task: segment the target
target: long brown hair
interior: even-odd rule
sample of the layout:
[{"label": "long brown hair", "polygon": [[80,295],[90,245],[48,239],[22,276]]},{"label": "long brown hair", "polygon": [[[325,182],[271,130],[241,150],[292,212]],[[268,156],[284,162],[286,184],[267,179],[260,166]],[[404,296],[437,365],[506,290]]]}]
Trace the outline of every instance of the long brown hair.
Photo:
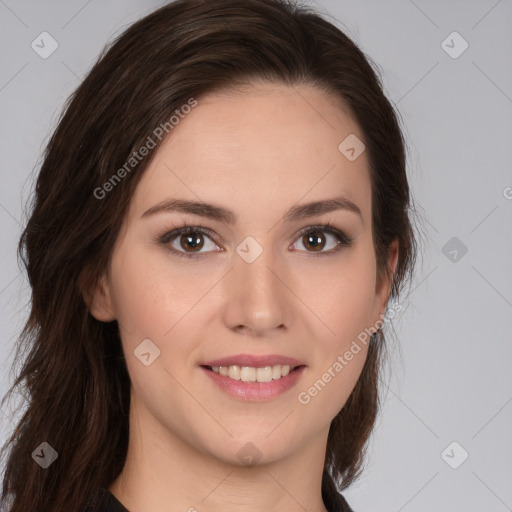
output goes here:
[{"label": "long brown hair", "polygon": [[[31,288],[31,312],[17,343],[16,362],[23,356],[20,372],[2,402],[18,387],[26,400],[24,413],[1,453],[9,450],[3,482],[2,498],[11,502],[11,512],[76,511],[98,487],[108,487],[122,471],[127,451],[130,383],[116,321],[101,323],[90,314],[83,292],[90,289],[107,266],[126,210],[137,184],[162,141],[153,137],[157,145],[104,194],[97,193],[145,142],[157,127],[167,124],[170,136],[169,118],[192,98],[256,80],[294,85],[312,85],[343,100],[363,132],[370,166],[372,198],[372,226],[378,275],[391,276],[386,260],[388,248],[395,238],[399,243],[399,254],[390,297],[396,299],[412,274],[417,250],[411,222],[412,203],[406,173],[406,150],[397,113],[384,94],[379,76],[363,53],[345,34],[312,9],[282,0],[179,0],[166,5],[133,24],[104,50],[83,82],[71,96],[45,149],[28,220],[19,242],[18,255],[26,269]],[[372,339],[364,367],[349,400],[330,425],[321,494],[327,507],[333,507],[339,491],[354,482],[362,470],[365,449],[379,410],[379,382],[385,338],[381,329]],[[31,454],[45,441],[59,453],[57,458],[47,470],[35,463]]]}]

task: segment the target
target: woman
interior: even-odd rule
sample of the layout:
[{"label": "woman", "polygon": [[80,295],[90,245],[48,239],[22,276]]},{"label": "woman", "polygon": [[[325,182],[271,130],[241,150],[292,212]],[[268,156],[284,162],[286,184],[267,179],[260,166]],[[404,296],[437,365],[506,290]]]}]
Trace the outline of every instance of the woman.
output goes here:
[{"label": "woman", "polygon": [[345,34],[311,10],[278,0],[176,0],[140,20],[125,31],[101,57],[72,97],[48,145],[37,182],[34,205],[19,247],[32,288],[32,309],[18,346],[30,348],[14,386],[27,394],[27,408],[10,441],[2,494],[12,512],[43,511],[283,510],[351,511],[340,492],[354,482],[362,470],[364,453],[378,410],[378,379],[383,357],[385,324],[399,308],[398,295],[411,276],[417,249],[410,216],[411,199],[406,175],[404,142],[396,115],[366,57]]}]

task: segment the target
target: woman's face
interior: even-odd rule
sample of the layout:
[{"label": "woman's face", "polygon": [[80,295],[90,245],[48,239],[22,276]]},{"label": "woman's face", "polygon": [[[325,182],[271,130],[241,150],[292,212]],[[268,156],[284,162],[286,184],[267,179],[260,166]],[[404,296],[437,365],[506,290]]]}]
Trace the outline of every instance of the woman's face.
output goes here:
[{"label": "woman's face", "polygon": [[[261,462],[277,460],[321,438],[324,444],[331,421],[344,405],[360,375],[367,353],[364,331],[380,324],[390,284],[377,279],[371,224],[371,191],[367,156],[361,144],[364,136],[354,121],[323,92],[307,86],[293,88],[275,84],[259,84],[242,93],[207,95],[177,124],[159,149],[137,186],[107,274],[96,290],[92,312],[98,320],[118,320],[132,387],[132,407],[145,426],[165,444],[165,439],[178,439],[202,453],[237,465],[259,457]],[[157,205],[176,200],[212,205],[216,208],[169,208],[147,213]],[[283,377],[276,363],[287,357],[297,369]],[[236,365],[269,369],[240,371],[242,379],[258,378],[266,383],[239,381]],[[232,367],[215,373],[205,365],[226,358],[233,358],[218,364]],[[168,234],[185,225],[190,226],[188,234]],[[396,250],[389,258],[394,270]],[[353,239],[347,246],[340,242],[345,237]],[[317,206],[296,209],[312,202]],[[334,231],[319,227],[328,224]]]}]

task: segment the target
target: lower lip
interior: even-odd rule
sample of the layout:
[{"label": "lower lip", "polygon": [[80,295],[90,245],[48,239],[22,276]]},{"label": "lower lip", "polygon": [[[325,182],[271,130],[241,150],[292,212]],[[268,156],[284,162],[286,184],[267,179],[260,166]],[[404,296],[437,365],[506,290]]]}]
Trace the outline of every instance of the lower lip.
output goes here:
[{"label": "lower lip", "polygon": [[272,399],[284,393],[295,385],[305,369],[305,366],[301,366],[284,377],[267,382],[246,382],[239,380],[235,380],[217,373],[201,366],[201,368],[218,387],[229,395],[233,397],[248,401],[260,401]]}]

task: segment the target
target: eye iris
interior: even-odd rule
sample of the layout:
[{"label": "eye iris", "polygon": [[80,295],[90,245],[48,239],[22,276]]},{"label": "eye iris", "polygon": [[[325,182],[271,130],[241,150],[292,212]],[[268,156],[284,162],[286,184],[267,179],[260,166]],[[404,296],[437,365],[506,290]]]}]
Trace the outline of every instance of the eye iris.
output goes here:
[{"label": "eye iris", "polygon": [[180,240],[181,246],[185,249],[187,249],[187,245],[191,248],[193,252],[197,252],[202,248],[204,244],[204,240],[202,240],[202,235],[195,233],[188,233],[182,235]]},{"label": "eye iris", "polygon": [[[321,231],[313,231],[315,232],[310,232],[306,234],[303,238],[305,246],[312,245],[314,251],[321,251],[325,246],[325,238]],[[324,239],[324,242],[322,243],[321,239]]]}]

